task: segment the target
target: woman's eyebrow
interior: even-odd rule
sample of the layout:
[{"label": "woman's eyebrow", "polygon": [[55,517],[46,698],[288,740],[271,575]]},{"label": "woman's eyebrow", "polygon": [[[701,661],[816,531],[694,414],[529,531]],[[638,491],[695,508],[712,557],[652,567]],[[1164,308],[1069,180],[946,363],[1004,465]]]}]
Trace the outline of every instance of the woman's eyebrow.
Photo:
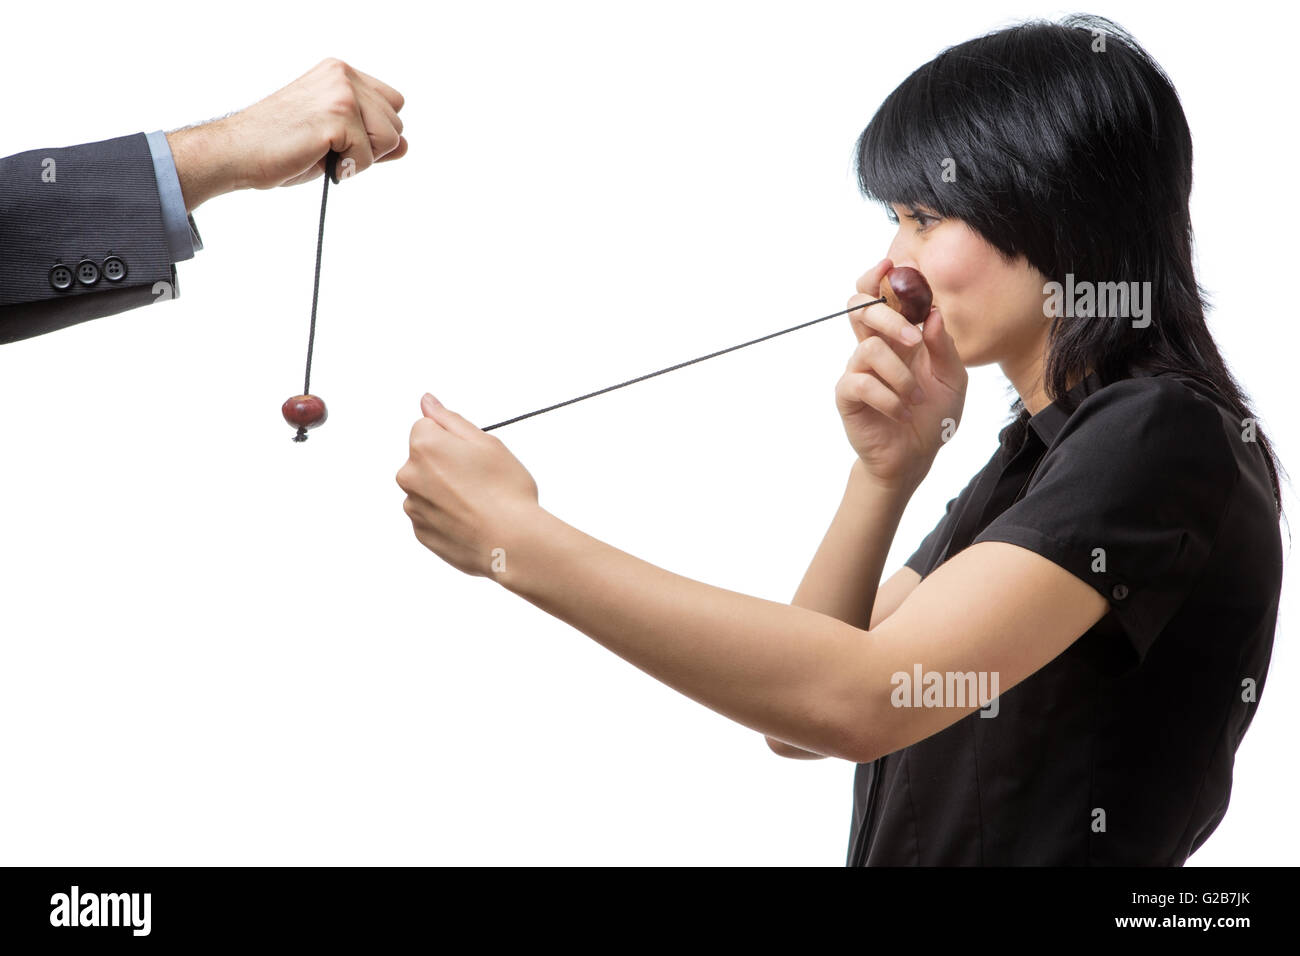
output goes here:
[{"label": "woman's eyebrow", "polygon": [[895,207],[899,207],[905,212],[910,215],[914,215],[919,212],[930,214],[927,208],[922,204],[910,201],[898,200],[886,204],[886,211],[891,214],[895,212]]}]

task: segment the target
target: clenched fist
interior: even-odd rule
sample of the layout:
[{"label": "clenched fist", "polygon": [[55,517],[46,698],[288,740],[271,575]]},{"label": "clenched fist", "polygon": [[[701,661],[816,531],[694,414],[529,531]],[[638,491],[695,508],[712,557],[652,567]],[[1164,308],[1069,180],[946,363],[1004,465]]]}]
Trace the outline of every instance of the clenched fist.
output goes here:
[{"label": "clenched fist", "polygon": [[[955,431],[963,406],[968,375],[937,307],[930,312],[922,330],[910,324],[904,316],[883,302],[848,313],[858,342],[836,387],[836,402],[850,443],[873,479],[890,486],[916,485],[924,477],[943,442]],[[858,293],[847,300],[849,308],[875,299],[882,278],[893,265],[886,258],[858,279]]]},{"label": "clenched fist", "polygon": [[325,157],[331,149],[340,155],[340,177],[362,172],[374,163],[400,158],[408,150],[399,113],[405,100],[394,88],[336,59],[329,58],[287,86],[242,111],[216,121],[167,134],[188,211],[212,197],[241,188],[263,189],[306,182],[323,174]]}]

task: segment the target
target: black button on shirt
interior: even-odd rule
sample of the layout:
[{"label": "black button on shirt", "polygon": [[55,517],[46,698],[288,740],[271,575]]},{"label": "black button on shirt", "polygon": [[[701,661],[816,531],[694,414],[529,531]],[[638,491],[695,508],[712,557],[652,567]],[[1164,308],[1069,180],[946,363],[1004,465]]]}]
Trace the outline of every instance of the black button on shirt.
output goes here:
[{"label": "black button on shirt", "polygon": [[1179,865],[1212,834],[1228,808],[1234,754],[1249,725],[1265,681],[1278,610],[1282,564],[1279,520],[1262,449],[1236,413],[1211,389],[1182,374],[1136,376],[1101,387],[1093,374],[1074,388],[1075,410],[1054,404],[1005,428],[997,452],[958,496],[906,564],[923,576],[972,543],[1000,540],[1032,550],[1095,587],[1110,603],[1102,619],[1049,664],[999,696],[996,716],[969,715],[922,741],[857,767],[847,863],[854,865]]}]

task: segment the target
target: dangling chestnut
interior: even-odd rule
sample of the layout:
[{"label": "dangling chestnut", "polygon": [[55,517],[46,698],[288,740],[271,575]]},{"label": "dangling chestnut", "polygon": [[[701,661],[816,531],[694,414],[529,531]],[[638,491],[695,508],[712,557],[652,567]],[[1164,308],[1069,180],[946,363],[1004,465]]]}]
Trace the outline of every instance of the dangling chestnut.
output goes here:
[{"label": "dangling chestnut", "polygon": [[324,401],[316,396],[308,394],[294,396],[286,400],[282,407],[283,418],[291,425],[297,427],[298,431],[292,440],[299,442],[307,440],[307,430],[323,424],[327,418],[327,410]]},{"label": "dangling chestnut", "polygon": [[932,303],[932,292],[926,280],[919,271],[910,267],[901,266],[893,268],[885,274],[880,284],[879,295],[884,298],[888,306],[901,314],[910,323],[914,325],[922,323],[931,311]]}]

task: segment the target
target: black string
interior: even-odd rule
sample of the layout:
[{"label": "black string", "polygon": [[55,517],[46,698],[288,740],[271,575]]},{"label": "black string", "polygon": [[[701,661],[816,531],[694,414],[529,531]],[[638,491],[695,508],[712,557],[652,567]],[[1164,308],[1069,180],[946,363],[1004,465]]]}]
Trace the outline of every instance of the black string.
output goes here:
[{"label": "black string", "polygon": [[872,302],[863,302],[860,306],[856,306],[820,317],[799,325],[793,325],[786,329],[782,329],[767,336],[752,339],[748,342],[742,342],[738,345],[733,346],[713,352],[707,355],[702,355],[697,359],[691,359],[687,362],[681,362],[674,365],[668,365],[668,368],[660,368],[658,372],[651,372],[647,375],[638,376],[608,387],[570,399],[566,402],[561,402],[557,405],[552,405],[529,412],[525,415],[517,415],[513,418],[500,421],[494,425],[489,425],[481,431],[489,432],[493,429],[531,418],[535,415],[540,415],[544,412],[553,411],[566,405],[573,405],[573,402],[580,402],[585,398],[594,398],[607,392],[612,392],[616,389],[620,389],[627,385],[633,385],[640,381],[644,381],[648,378],[653,378],[657,375],[661,375],[665,372],[672,372],[685,367],[707,359],[713,359],[749,345],[756,345],[760,342],[765,342],[769,339],[781,336],[788,332],[795,332],[799,329],[805,329],[810,325],[822,323],[828,319],[834,319],[838,315],[842,315],[846,312],[854,312],[880,302],[884,302],[883,298],[870,300]]},{"label": "black string", "polygon": [[[885,301],[883,297],[735,345],[552,405],[488,426],[482,430],[486,432],[642,381],[798,330]],[[310,395],[310,379],[316,321],[323,246],[323,237],[329,186],[332,180],[337,183],[336,173],[337,153],[331,150],[326,157],[318,233],[309,336],[303,394]],[[307,429],[300,426],[293,441],[307,440]]]},{"label": "black string", "polygon": [[[486,432],[527,419],[577,402],[632,385],[665,372],[674,372],[681,368],[726,354],[779,336],[818,324],[841,315],[884,302],[884,297],[855,306],[795,325],[757,338],[713,352],[673,365],[628,380],[569,399],[565,402],[561,402],[502,421],[481,430]],[[303,395],[312,394],[312,351],[316,345],[316,304],[320,298],[321,276],[321,252],[325,245],[325,204],[329,202],[329,181],[338,182],[337,173],[338,153],[331,150],[325,155],[325,183],[321,190],[321,220],[316,232],[316,273],[312,280],[312,324],[307,336],[307,371],[303,377]],[[307,441],[307,429],[299,427],[293,441]]]},{"label": "black string", "polygon": [[[323,235],[329,186],[331,181],[335,179],[338,154],[332,150],[327,154],[321,204],[312,299],[310,327],[303,395],[310,395],[310,378],[316,320],[323,242]],[[307,428],[300,426],[293,440],[299,442],[307,440]]]}]

